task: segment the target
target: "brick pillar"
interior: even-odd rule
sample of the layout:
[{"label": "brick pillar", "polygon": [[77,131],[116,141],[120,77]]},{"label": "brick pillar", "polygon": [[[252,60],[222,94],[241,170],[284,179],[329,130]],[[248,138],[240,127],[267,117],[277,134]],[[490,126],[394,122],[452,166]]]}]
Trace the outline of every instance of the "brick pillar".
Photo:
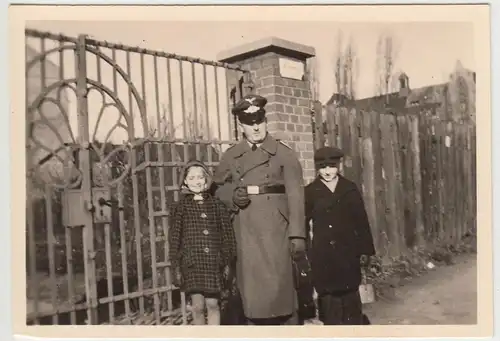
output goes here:
[{"label": "brick pillar", "polygon": [[[314,146],[313,141],[312,118],[311,113],[312,101],[309,83],[305,70],[306,59],[315,56],[315,48],[272,37],[221,52],[218,56],[219,61],[240,65],[250,71],[251,79],[255,86],[252,92],[267,98],[268,128],[271,134],[287,143],[296,151],[303,168],[305,184],[309,183],[315,176],[313,157]],[[228,79],[230,83],[235,84],[236,80]]]}]

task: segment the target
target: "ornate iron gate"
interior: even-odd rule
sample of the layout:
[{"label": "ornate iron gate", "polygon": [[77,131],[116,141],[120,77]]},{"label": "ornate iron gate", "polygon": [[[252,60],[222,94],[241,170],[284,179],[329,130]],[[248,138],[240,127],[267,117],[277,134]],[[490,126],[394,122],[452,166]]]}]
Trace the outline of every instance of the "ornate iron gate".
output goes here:
[{"label": "ornate iron gate", "polygon": [[[27,323],[32,324],[145,324],[187,324],[189,319],[184,295],[170,284],[167,235],[169,207],[178,197],[178,168],[192,158],[202,159],[211,168],[216,166],[224,147],[232,144],[238,136],[229,108],[246,91],[244,82],[249,82],[249,73],[239,66],[203,60],[94,40],[82,35],[77,38],[26,29],[27,205]],[[162,81],[166,81],[167,98],[162,101],[160,87]],[[186,65],[190,66],[190,90],[186,91]],[[118,129],[122,129],[121,142],[111,137]],[[208,69],[213,69],[213,86],[208,85]],[[90,74],[90,59],[95,60],[95,74]],[[116,110],[117,118],[105,113],[109,109]],[[178,66],[176,80],[173,69],[176,62]],[[146,75],[148,69],[152,75],[148,82]],[[226,79],[221,91],[220,78]],[[117,61],[120,53],[124,58],[124,62]],[[159,72],[159,64],[164,65],[164,72]],[[192,96],[191,101],[186,100],[186,93]],[[68,69],[73,69],[74,75],[67,74]],[[100,101],[91,98],[94,92]],[[193,104],[188,111],[186,102]],[[215,115],[218,123],[211,122]],[[103,71],[107,65],[109,73]]]}]

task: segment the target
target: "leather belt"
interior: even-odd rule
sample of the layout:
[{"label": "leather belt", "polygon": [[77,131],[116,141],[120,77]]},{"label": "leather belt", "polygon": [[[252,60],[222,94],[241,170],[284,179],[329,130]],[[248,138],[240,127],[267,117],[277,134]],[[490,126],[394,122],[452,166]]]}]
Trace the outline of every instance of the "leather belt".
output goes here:
[{"label": "leather belt", "polygon": [[286,189],[285,186],[280,184],[281,185],[264,185],[256,186],[258,185],[251,186],[253,185],[246,186],[247,192],[249,195],[270,194],[282,194],[286,193]]}]

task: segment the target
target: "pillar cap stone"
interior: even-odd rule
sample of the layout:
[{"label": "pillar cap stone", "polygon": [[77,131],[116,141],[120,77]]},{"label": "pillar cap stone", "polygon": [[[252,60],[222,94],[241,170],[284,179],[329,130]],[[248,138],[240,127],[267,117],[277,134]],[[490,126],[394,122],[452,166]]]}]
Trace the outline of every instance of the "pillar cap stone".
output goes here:
[{"label": "pillar cap stone", "polygon": [[269,37],[245,44],[220,52],[217,56],[217,60],[228,63],[234,63],[268,52],[274,52],[287,57],[290,57],[302,60],[315,56],[315,48],[313,47],[293,42],[283,39],[275,37]]}]

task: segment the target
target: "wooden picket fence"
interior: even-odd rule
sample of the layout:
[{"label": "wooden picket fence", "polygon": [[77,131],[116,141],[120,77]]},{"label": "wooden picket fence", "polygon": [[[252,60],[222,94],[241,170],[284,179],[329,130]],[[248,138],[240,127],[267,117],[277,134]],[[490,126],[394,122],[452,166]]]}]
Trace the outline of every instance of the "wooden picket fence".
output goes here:
[{"label": "wooden picket fence", "polygon": [[[317,147],[324,145],[337,146],[345,152],[342,174],[357,184],[363,193],[365,204],[372,228],[377,252],[382,258],[389,259],[401,256],[418,247],[457,244],[467,232],[476,229],[476,159],[475,124],[469,121],[457,122],[440,120],[434,107],[414,108],[398,113],[367,111],[337,107],[330,107],[326,109],[326,122],[315,127]],[[320,122],[318,113],[315,122]]]}]

